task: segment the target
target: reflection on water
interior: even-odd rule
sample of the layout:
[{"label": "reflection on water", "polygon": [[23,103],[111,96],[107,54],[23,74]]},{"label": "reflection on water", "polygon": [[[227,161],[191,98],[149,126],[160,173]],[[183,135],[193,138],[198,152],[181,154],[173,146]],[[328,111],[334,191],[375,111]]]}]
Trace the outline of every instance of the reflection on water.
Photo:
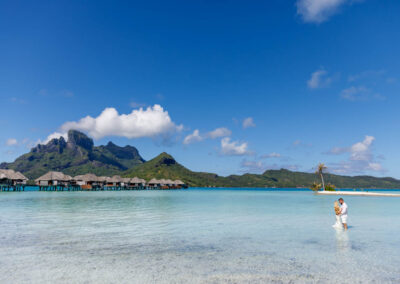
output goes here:
[{"label": "reflection on water", "polygon": [[160,191],[124,192],[28,192],[0,194],[0,283],[251,283],[277,282],[330,283],[400,282],[400,215],[397,199],[345,197],[351,211],[352,227],[346,231],[332,229],[332,198],[328,196],[316,196],[306,191],[249,191],[237,190],[195,190],[164,192]]},{"label": "reflection on water", "polygon": [[350,250],[351,248],[348,231],[346,231],[342,229],[336,229],[335,231],[336,239],[336,243],[338,252],[346,252]]}]

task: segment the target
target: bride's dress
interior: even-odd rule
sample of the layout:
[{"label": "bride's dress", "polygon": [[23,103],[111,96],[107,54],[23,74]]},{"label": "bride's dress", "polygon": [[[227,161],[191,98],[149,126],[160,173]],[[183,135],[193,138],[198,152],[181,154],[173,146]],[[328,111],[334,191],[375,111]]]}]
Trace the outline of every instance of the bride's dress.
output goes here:
[{"label": "bride's dress", "polygon": [[336,217],[336,223],[332,226],[333,228],[342,229],[343,227],[342,221],[341,220],[341,216],[339,215],[335,215]]}]

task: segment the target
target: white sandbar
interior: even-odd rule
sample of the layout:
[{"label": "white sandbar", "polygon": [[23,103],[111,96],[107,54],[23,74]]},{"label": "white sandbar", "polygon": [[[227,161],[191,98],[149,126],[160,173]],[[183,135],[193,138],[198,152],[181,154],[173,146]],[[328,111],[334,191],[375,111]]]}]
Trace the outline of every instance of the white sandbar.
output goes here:
[{"label": "white sandbar", "polygon": [[315,193],[319,195],[338,195],[357,196],[375,196],[394,197],[400,197],[400,194],[396,193],[385,193],[369,192],[349,191],[319,191]]}]

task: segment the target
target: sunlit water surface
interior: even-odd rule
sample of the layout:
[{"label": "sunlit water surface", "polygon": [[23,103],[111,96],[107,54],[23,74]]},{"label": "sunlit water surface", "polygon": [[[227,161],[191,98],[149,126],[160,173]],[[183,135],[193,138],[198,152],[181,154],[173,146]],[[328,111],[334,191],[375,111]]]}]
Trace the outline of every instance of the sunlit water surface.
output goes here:
[{"label": "sunlit water surface", "polygon": [[331,227],[334,223],[333,206],[334,196],[316,196],[309,191],[261,190],[191,190],[177,191],[64,192],[0,192],[0,283],[263,283],[268,282],[285,283],[289,282],[302,283],[400,283],[400,198],[374,197],[348,197],[350,230],[346,232],[336,231]]}]

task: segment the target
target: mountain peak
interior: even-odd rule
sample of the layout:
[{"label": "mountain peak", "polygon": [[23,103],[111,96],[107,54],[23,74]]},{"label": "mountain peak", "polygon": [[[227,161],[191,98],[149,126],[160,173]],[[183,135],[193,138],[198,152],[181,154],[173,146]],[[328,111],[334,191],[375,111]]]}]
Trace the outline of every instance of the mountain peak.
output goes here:
[{"label": "mountain peak", "polygon": [[92,150],[94,143],[92,139],[90,138],[85,134],[79,131],[75,130],[69,130],[68,133],[68,145],[72,146],[79,146],[87,150]]},{"label": "mountain peak", "polygon": [[115,144],[111,141],[109,141],[106,146],[107,147],[113,147],[117,145]]},{"label": "mountain peak", "polygon": [[163,165],[170,165],[177,164],[176,160],[169,154],[165,152],[163,152],[152,160],[158,164]]}]

